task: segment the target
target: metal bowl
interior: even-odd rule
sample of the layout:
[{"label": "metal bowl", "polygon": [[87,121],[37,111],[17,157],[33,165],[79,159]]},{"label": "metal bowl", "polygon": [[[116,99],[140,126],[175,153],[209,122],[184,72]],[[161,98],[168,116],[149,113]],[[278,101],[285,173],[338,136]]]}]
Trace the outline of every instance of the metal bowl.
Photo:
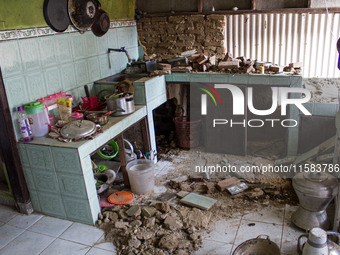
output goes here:
[{"label": "metal bowl", "polygon": [[[281,255],[280,250],[278,246],[268,238],[270,237],[266,235],[261,235],[256,238],[248,240],[242,243],[236,248],[232,254],[233,255]],[[263,236],[267,238],[265,239],[261,238],[261,236]]]},{"label": "metal bowl", "polygon": [[95,122],[97,124],[104,125],[108,123],[108,115],[106,116],[102,116],[107,112],[97,112],[95,113],[90,113],[86,114],[86,118],[91,121]]}]

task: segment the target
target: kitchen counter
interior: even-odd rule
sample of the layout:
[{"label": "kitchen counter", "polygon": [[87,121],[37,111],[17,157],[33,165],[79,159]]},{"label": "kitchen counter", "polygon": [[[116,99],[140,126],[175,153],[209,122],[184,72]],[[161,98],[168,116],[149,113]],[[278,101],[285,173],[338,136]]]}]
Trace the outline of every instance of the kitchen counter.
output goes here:
[{"label": "kitchen counter", "polygon": [[[146,122],[142,125],[146,128],[147,108],[141,105],[136,107],[135,112],[121,117],[109,117],[109,122],[103,126],[103,133],[97,134],[93,140],[65,143],[55,139],[49,138],[45,138],[26,143],[18,143],[20,155],[25,177],[29,190],[33,206],[36,211],[49,215],[61,218],[93,225],[96,222],[100,208],[93,173],[91,159],[91,154],[107,143],[114,139],[117,139],[120,147],[120,152],[124,151],[122,137],[122,132],[141,120]],[[122,160],[123,176],[126,161]],[[148,133],[146,129],[144,133]]]}]

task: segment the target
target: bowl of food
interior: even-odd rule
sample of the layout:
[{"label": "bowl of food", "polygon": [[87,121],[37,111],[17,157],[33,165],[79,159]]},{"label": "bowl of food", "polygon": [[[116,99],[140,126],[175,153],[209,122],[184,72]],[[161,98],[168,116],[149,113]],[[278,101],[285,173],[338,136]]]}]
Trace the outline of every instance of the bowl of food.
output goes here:
[{"label": "bowl of food", "polygon": [[85,113],[86,119],[87,119],[96,123],[97,124],[104,125],[108,123],[108,117],[110,113],[111,115],[111,111],[107,112],[91,112]]}]

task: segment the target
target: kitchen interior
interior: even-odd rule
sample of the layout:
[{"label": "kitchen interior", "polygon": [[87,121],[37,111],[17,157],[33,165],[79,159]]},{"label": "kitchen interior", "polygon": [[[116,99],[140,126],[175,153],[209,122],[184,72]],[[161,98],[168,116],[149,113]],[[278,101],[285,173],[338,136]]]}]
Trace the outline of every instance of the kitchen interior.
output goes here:
[{"label": "kitchen interior", "polygon": [[[1,28],[0,33],[0,114],[3,120],[0,124],[0,254],[18,254],[30,250],[29,254],[299,254],[340,254],[339,232],[340,208],[338,175],[339,165],[339,70],[340,4],[338,0],[282,0],[278,1],[250,0],[229,1],[215,0],[166,1],[142,0],[43,0],[6,2],[1,0],[4,7],[0,9]],[[290,105],[284,117],[280,104],[269,116],[258,116],[251,110],[249,101],[244,100],[245,115],[234,116],[235,101],[232,93],[221,92],[217,85],[229,84],[238,88],[258,111],[270,109],[275,92],[272,88],[310,91],[311,98],[302,105],[311,115],[302,114],[301,108]],[[269,173],[241,172],[241,168],[254,169],[267,165],[290,171]],[[232,119],[239,124],[234,127],[220,124],[212,133],[211,122],[217,118]],[[233,172],[195,171],[197,165],[206,170],[215,165],[239,171]],[[269,126],[265,119],[274,119],[289,126]],[[208,115],[201,114],[201,98],[206,98]],[[302,100],[308,94],[290,93],[289,99]],[[322,167],[323,171],[315,171],[314,167]]]}]

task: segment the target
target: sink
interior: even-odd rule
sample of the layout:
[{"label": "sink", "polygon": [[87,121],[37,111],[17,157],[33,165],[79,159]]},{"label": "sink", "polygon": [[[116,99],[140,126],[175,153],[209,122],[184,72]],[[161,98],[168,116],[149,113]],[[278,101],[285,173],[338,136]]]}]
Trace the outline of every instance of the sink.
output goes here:
[{"label": "sink", "polygon": [[119,73],[121,74],[116,74],[97,81],[94,83],[107,84],[118,83],[124,81],[124,80],[128,80],[132,81],[132,82],[144,77],[148,75],[146,74],[141,73],[139,74],[123,74]]}]

